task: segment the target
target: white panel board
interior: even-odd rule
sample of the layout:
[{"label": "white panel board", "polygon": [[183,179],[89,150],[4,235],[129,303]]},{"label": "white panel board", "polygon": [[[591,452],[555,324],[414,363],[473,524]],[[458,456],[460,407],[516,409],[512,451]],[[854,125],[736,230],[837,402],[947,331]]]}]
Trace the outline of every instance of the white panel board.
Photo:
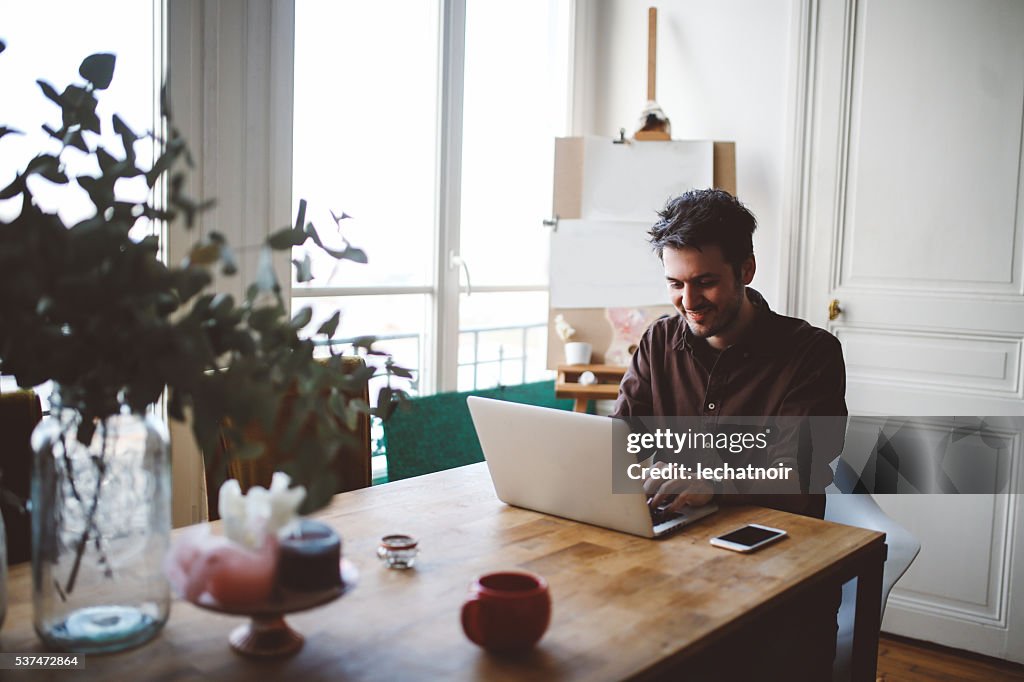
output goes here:
[{"label": "white panel board", "polygon": [[880,495],[875,498],[885,511],[909,530],[922,544],[921,553],[898,584],[898,592],[905,600],[975,618],[996,621],[1000,619],[1000,599],[1004,584],[1002,573],[1007,496],[985,495]]},{"label": "white panel board", "polygon": [[580,218],[592,220],[636,221],[650,224],[657,220],[656,212],[661,209],[669,198],[695,188],[707,188],[713,186],[713,141],[655,141],[614,144],[608,138],[587,136],[584,142],[583,178]]},{"label": "white panel board", "polygon": [[561,220],[551,238],[550,304],[552,308],[596,308],[646,306],[666,303],[668,298],[662,265],[647,243],[646,233],[650,226],[649,222]]},{"label": "white panel board", "polygon": [[[1018,223],[1019,162],[1024,101],[1024,11],[1002,0],[966,2],[930,0],[923,2],[864,2],[857,19],[858,61],[855,68],[847,226],[844,236],[842,283],[907,288],[1019,293],[1021,233]],[[912,27],[914,48],[908,49],[908,27]]]},{"label": "white panel board", "polygon": [[860,379],[875,379],[888,382],[899,382],[903,385],[937,385],[1014,394],[1019,390],[1019,361],[1022,350],[1022,340],[993,337],[961,336],[875,329],[837,327],[834,332],[843,344],[848,376]]}]

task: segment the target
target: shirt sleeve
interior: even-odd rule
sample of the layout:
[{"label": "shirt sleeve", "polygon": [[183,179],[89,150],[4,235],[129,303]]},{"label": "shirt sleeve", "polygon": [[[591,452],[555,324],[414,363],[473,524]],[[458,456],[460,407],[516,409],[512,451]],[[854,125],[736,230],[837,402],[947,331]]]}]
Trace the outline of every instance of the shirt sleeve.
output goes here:
[{"label": "shirt sleeve", "polygon": [[846,378],[845,364],[839,339],[830,334],[822,332],[805,355],[795,375],[792,385],[787,392],[779,412],[779,416],[843,417],[845,422],[848,412],[845,400]]},{"label": "shirt sleeve", "polygon": [[820,494],[832,480],[830,462],[840,455],[844,446],[848,411],[845,400],[846,377],[845,366],[840,341],[830,334],[822,333],[811,344],[799,365],[778,413],[785,423],[780,438],[781,447],[776,448],[776,456],[768,465],[781,464],[795,467],[800,473],[801,490]]}]

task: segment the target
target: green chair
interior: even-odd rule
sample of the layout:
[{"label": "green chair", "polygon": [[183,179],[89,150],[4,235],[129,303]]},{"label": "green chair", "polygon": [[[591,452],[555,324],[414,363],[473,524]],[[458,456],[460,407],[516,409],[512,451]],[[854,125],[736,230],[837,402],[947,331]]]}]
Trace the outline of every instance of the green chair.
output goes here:
[{"label": "green chair", "polygon": [[573,400],[555,398],[554,381],[545,381],[469,392],[445,393],[411,399],[402,403],[384,424],[384,438],[388,467],[388,481],[394,481],[483,461],[483,455],[466,402],[469,395],[572,411]]}]

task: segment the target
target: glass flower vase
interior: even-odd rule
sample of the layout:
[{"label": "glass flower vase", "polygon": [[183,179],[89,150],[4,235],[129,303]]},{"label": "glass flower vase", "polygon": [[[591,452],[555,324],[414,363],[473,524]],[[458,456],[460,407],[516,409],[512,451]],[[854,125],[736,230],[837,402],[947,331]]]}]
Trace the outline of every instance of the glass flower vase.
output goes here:
[{"label": "glass flower vase", "polygon": [[167,621],[171,590],[162,570],[170,536],[170,461],[166,427],[156,418],[133,414],[114,415],[98,422],[90,444],[80,443],[77,436],[81,418],[77,411],[62,409],[36,426],[32,439],[35,456],[31,496],[34,629],[51,650],[93,653],[120,651],[153,639]]}]

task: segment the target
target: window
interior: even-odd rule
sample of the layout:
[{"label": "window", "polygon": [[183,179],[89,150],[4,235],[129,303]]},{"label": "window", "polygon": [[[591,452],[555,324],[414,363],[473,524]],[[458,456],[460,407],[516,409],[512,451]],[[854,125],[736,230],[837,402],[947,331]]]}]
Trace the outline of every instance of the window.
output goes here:
[{"label": "window", "polygon": [[[43,79],[60,91],[68,84],[82,82],[77,70],[84,57],[97,52],[112,52],[118,56],[111,87],[100,94],[97,112],[103,123],[115,112],[138,134],[160,130],[159,109],[159,89],[163,42],[162,3],[157,0],[107,0],[100,9],[90,3],[6,3],[0,33],[8,48],[0,55],[0,87],[6,102],[0,123],[21,131],[21,135],[6,135],[0,142],[0,188],[5,187],[41,148],[58,151],[61,146],[40,128],[45,121],[54,129],[60,128],[60,109],[43,95],[35,80]],[[68,226],[91,216],[95,210],[86,193],[73,182],[57,186],[37,176],[28,180],[37,204],[47,210],[56,211]],[[70,148],[63,156],[68,177],[98,172],[94,159],[85,159],[84,154]],[[86,132],[88,145],[98,144],[119,154],[121,139],[107,126],[98,137]],[[118,181],[118,191],[123,196],[145,197],[148,191],[144,177]],[[135,146],[140,165],[152,163],[155,147],[151,139],[141,139]],[[11,220],[20,212],[20,197],[0,202],[0,219]],[[14,377],[0,377],[0,392],[16,389]],[[141,219],[134,229],[141,235],[159,228]],[[48,385],[38,388],[45,404],[50,392]]]},{"label": "window", "polygon": [[414,393],[481,388],[545,378],[548,234],[541,221],[550,214],[554,137],[567,133],[571,0],[526,0],[516,3],[495,3],[484,0],[401,0],[384,5],[350,0],[297,0],[295,17],[293,203],[306,198],[319,231],[334,227],[328,210],[353,216],[339,223],[344,237],[368,253],[369,264],[314,262],[314,273],[334,275],[292,285],[292,307],[313,306],[312,330],[336,308],[343,314],[336,342],[371,333],[399,364],[416,370],[408,388]]}]

